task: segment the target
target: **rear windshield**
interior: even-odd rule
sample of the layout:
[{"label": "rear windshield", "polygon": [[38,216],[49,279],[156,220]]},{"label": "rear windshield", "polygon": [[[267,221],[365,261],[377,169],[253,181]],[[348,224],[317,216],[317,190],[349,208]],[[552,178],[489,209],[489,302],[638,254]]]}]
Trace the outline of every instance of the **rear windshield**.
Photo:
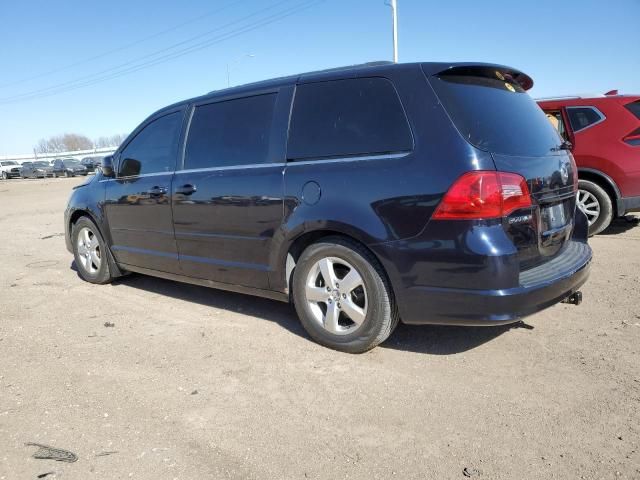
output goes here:
[{"label": "rear windshield", "polygon": [[431,77],[430,81],[441,102],[459,131],[465,139],[478,148],[487,151],[507,155],[543,156],[555,150],[562,142],[558,133],[546,118],[543,112],[532,98],[515,82],[505,77],[499,72],[495,72],[496,77],[453,74],[443,74]]}]

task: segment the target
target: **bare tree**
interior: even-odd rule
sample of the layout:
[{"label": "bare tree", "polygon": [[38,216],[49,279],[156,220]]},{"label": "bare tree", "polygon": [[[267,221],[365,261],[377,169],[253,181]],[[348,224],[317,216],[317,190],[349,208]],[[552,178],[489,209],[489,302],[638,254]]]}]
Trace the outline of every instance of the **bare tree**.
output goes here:
[{"label": "bare tree", "polygon": [[33,147],[37,153],[56,153],[68,151],[88,150],[95,148],[99,148],[118,147],[124,140],[128,134],[117,134],[109,136],[100,136],[94,142],[84,135],[72,133],[66,133],[62,135],[57,135],[46,139],[42,139]]},{"label": "bare tree", "polygon": [[110,138],[110,142],[111,142],[109,146],[117,147],[125,140],[128,135],[129,134],[115,134],[117,135],[112,135]]},{"label": "bare tree", "polygon": [[87,137],[80,134],[66,133],[64,134],[51,137],[47,139],[41,139],[34,148],[39,153],[55,153],[67,151],[87,150],[93,148],[93,142]]},{"label": "bare tree", "polygon": [[62,136],[62,143],[65,145],[66,151],[70,151],[87,150],[93,148],[93,142],[87,137],[81,134],[67,133]]},{"label": "bare tree", "polygon": [[113,146],[110,137],[102,136],[101,136],[94,140],[94,146],[97,148],[102,148],[109,147]]}]

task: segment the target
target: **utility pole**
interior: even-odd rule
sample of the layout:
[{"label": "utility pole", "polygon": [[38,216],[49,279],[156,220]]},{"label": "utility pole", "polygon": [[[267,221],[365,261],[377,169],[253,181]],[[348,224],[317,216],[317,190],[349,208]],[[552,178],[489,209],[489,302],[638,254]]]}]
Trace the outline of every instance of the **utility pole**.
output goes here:
[{"label": "utility pole", "polygon": [[392,13],[392,27],[393,49],[393,62],[396,63],[398,62],[398,48],[397,27],[398,29],[397,20],[397,0],[388,0],[387,5],[391,7]]}]

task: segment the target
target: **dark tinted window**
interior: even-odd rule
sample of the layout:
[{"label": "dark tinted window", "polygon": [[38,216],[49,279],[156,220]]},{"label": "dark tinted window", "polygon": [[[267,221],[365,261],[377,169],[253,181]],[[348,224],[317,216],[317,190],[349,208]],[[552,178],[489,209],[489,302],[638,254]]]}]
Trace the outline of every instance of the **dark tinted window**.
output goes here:
[{"label": "dark tinted window", "polygon": [[[562,142],[557,131],[547,119],[544,113],[532,98],[515,82],[496,71],[479,70],[465,74],[449,74],[431,77],[430,81],[439,98],[462,136],[473,145],[483,150],[509,155],[544,156]],[[493,77],[487,76],[493,72]]]},{"label": "dark tinted window", "polygon": [[397,94],[391,82],[382,78],[368,78],[364,79],[350,79],[301,85],[297,86],[289,136],[288,159],[325,158],[407,151],[412,149],[413,143],[409,126]]},{"label": "dark tinted window", "polygon": [[191,169],[268,163],[269,142],[276,94],[268,94],[214,103],[196,107],[189,130],[185,159],[185,169]]},{"label": "dark tinted window", "polygon": [[155,120],[150,123],[125,147],[120,156],[119,176],[128,176],[161,172],[169,172],[174,170],[177,153],[182,116],[182,112],[175,112]]},{"label": "dark tinted window", "polygon": [[578,131],[599,122],[602,118],[600,114],[597,111],[590,107],[567,107],[567,113],[571,127],[575,133]]},{"label": "dark tinted window", "polygon": [[628,110],[632,112],[639,120],[640,118],[640,100],[633,102],[626,105],[625,106]]}]

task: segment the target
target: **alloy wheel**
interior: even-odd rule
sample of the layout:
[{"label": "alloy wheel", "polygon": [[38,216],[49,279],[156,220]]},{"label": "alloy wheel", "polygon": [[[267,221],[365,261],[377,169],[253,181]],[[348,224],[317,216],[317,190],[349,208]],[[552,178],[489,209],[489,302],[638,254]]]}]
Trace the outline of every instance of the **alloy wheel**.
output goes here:
[{"label": "alloy wheel", "polygon": [[353,333],[361,327],[366,317],[367,311],[367,293],[363,278],[353,266],[344,260],[336,257],[325,257],[315,263],[308,273],[305,286],[305,297],[314,320],[327,331],[333,334],[342,335]]},{"label": "alloy wheel", "polygon": [[598,200],[595,195],[588,191],[580,189],[577,194],[577,205],[580,210],[587,216],[589,227],[596,222],[600,216],[601,210],[600,204]]},{"label": "alloy wheel", "polygon": [[85,226],[78,232],[77,239],[77,249],[80,266],[89,274],[94,275],[99,271],[102,260],[100,245],[98,238],[95,233]]}]

